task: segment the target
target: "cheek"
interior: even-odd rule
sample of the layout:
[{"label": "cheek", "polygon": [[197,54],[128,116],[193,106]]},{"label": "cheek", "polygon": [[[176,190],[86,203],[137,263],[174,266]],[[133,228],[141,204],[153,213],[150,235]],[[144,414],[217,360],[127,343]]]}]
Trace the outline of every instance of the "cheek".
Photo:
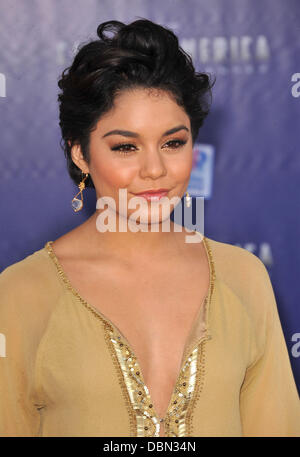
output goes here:
[{"label": "cheek", "polygon": [[124,188],[128,186],[132,180],[136,173],[136,169],[134,167],[118,163],[118,161],[106,160],[105,162],[103,159],[93,163],[92,170],[93,175],[96,186],[99,184],[99,187],[105,187]]},{"label": "cheek", "polygon": [[168,171],[171,176],[175,178],[174,179],[179,181],[184,180],[190,175],[192,167],[192,153],[189,153],[185,154],[181,155],[183,156],[178,155],[175,160],[170,161],[168,165]]}]

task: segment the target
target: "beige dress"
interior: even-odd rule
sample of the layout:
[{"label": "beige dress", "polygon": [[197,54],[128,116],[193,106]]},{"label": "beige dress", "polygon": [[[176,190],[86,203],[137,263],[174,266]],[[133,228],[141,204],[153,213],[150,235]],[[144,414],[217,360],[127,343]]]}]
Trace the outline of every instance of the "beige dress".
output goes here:
[{"label": "beige dress", "polygon": [[[148,437],[159,436],[161,420],[155,411],[137,359],[127,339],[111,321],[85,300],[74,290],[56,257],[49,241],[44,247],[16,263],[7,267],[0,275],[0,333],[5,341],[5,357],[0,357],[0,436],[51,436]],[[204,237],[204,242],[210,266],[210,287],[185,344],[180,370],[166,414],[163,418],[166,436],[174,437],[281,436],[300,436],[300,402],[279,317],[273,290],[267,270],[259,258],[245,249]]]}]

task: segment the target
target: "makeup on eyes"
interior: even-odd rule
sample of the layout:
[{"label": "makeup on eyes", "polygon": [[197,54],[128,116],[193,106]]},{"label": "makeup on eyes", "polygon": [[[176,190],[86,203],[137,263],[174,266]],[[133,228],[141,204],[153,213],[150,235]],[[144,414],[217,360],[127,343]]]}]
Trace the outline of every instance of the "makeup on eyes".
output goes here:
[{"label": "makeup on eyes", "polygon": [[[132,149],[122,150],[122,148],[132,148],[132,147],[136,148],[136,146],[132,143],[127,143],[123,142],[125,143],[119,143],[110,148],[112,151],[116,151],[124,154],[128,154],[133,151]],[[187,143],[187,140],[185,140],[177,138],[178,139],[173,139],[166,142],[164,145],[168,145],[168,148],[175,149],[177,149],[183,146]]]}]

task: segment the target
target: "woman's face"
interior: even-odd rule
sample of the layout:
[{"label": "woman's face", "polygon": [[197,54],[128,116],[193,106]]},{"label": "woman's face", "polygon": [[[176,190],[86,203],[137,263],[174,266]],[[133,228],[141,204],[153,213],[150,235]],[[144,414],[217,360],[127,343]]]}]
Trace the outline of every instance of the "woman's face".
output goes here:
[{"label": "woman's face", "polygon": [[[138,209],[140,216],[138,223],[144,224],[158,222],[168,218],[178,202],[172,205],[168,199],[175,197],[181,199],[188,185],[192,166],[192,140],[190,120],[184,109],[177,104],[168,93],[161,90],[153,89],[141,89],[122,91],[115,99],[113,108],[99,119],[95,130],[91,132],[90,141],[90,163],[88,164],[80,159],[81,155],[80,150],[78,156],[73,149],[72,156],[74,161],[83,171],[90,173],[95,187],[97,198],[104,197],[110,197],[114,199],[116,212],[121,216],[128,217]],[[135,205],[130,209],[127,204],[139,192],[160,188],[168,189],[166,203],[143,200],[144,206]],[[126,189],[126,213],[119,201],[119,189]],[[151,205],[158,207],[158,213],[151,210]],[[115,130],[125,131],[122,133],[109,133]],[[167,205],[167,214],[161,208]],[[173,129],[173,133],[167,132]]]}]

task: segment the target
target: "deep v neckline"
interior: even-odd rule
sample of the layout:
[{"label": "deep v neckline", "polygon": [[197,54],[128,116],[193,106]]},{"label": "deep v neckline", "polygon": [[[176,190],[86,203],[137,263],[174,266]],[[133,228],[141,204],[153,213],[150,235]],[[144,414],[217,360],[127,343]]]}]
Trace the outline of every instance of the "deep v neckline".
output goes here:
[{"label": "deep v neckline", "polygon": [[[145,381],[141,366],[130,342],[116,324],[112,321],[96,307],[86,301],[77,291],[72,285],[69,279],[55,253],[52,246],[53,241],[49,241],[44,245],[44,249],[48,256],[54,263],[63,282],[76,298],[98,317],[100,318],[109,330],[109,339],[114,348],[115,354],[115,361],[117,360],[123,375],[130,370],[136,370],[139,375],[136,387],[143,385],[147,399],[151,409],[152,416],[150,416],[155,425],[156,429],[155,436],[159,436],[160,422],[165,422],[171,408],[172,402],[178,403],[175,396],[180,379],[187,379],[183,371],[188,369],[193,370],[192,366],[193,356],[197,358],[197,349],[201,341],[211,338],[208,313],[210,306],[215,279],[215,273],[214,262],[209,244],[207,238],[195,229],[195,233],[201,236],[204,243],[205,251],[209,267],[209,284],[208,291],[201,303],[197,311],[196,315],[185,342],[179,369],[172,391],[170,399],[164,417],[158,415]],[[203,316],[201,337],[198,336],[197,325]],[[127,362],[127,366],[123,365],[124,360]],[[127,385],[129,381],[124,379]],[[138,395],[142,393],[139,389]],[[156,424],[155,418],[158,419]],[[179,395],[184,395],[180,392]],[[132,397],[131,401],[134,402]]]}]

